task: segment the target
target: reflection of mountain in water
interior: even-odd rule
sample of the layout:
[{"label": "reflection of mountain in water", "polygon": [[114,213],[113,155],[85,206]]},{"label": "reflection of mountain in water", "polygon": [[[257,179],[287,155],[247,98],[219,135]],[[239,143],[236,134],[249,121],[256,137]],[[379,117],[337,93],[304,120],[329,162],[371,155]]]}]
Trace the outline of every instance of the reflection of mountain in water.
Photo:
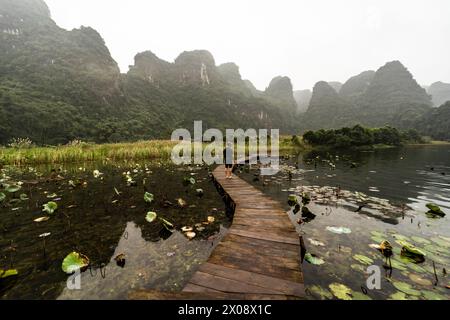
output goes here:
[{"label": "reflection of mountain in water", "polygon": [[[166,291],[175,291],[180,290],[196,269],[198,265],[207,259],[213,248],[220,240],[220,235],[211,241],[200,240],[189,241],[180,231],[174,231],[173,235],[164,241],[148,242],[142,236],[142,230],[134,222],[129,222],[126,227],[120,240],[109,262],[105,267],[84,272],[81,276],[81,290],[70,290],[65,288],[58,299],[126,299],[129,291],[141,289],[152,289]],[[120,254],[124,254],[126,261],[124,268],[117,265],[115,257]]]}]

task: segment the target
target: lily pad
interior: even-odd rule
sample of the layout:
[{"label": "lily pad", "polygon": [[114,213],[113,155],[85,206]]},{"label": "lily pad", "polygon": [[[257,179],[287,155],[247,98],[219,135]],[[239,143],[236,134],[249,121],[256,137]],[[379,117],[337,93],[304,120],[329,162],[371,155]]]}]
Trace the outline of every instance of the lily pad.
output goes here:
[{"label": "lily pad", "polygon": [[82,270],[86,268],[87,268],[89,264],[89,259],[85,255],[75,252],[73,252],[66,256],[62,263],[62,269],[65,273],[70,274],[72,274],[78,270],[84,271]]},{"label": "lily pad", "polygon": [[[391,264],[392,268],[402,271],[406,271],[407,269],[407,265],[402,262],[396,259],[391,259]],[[389,266],[389,263],[388,264]]]},{"label": "lily pad", "polygon": [[57,210],[58,206],[56,202],[51,201],[46,204],[43,205],[43,212],[47,212],[48,214],[52,214]]},{"label": "lily pad", "polygon": [[14,193],[20,190],[21,190],[21,186],[19,185],[10,185],[6,187],[5,190],[10,193]]},{"label": "lily pad", "polygon": [[19,274],[17,269],[1,270],[0,268],[0,279],[4,279],[9,277],[16,276]]},{"label": "lily pad", "polygon": [[296,205],[297,203],[298,205],[298,197],[296,195],[292,194],[288,196],[288,205],[291,206],[291,207]]},{"label": "lily pad", "polygon": [[326,262],[322,259],[310,253],[306,253],[304,259],[309,263],[315,265],[321,265],[325,263]]},{"label": "lily pad", "polygon": [[19,196],[19,197],[21,201],[25,201],[29,200],[28,196],[26,196],[28,195],[24,193]]},{"label": "lily pad", "polygon": [[154,195],[148,192],[145,192],[144,197],[144,201],[148,203],[152,203],[154,200]]},{"label": "lily pad", "polygon": [[316,298],[320,298],[321,300],[332,299],[333,297],[333,295],[326,289],[325,289],[318,285],[314,285],[310,287],[308,287],[309,292],[311,292]]},{"label": "lily pad", "polygon": [[389,300],[408,300],[406,294],[404,292],[398,291],[396,293],[392,294],[389,296]]},{"label": "lily pad", "polygon": [[331,232],[338,234],[349,234],[351,233],[351,229],[344,227],[333,227],[328,226],[326,229]]},{"label": "lily pad", "polygon": [[418,296],[420,296],[420,291],[417,290],[412,287],[409,283],[399,281],[395,281],[391,283],[393,284],[393,286],[398,290],[403,292],[409,295]]},{"label": "lily pad", "polygon": [[329,285],[329,287],[334,296],[342,300],[352,300],[352,295],[351,297],[352,291],[352,290],[343,284],[335,283],[333,283]]},{"label": "lily pad", "polygon": [[430,286],[432,285],[432,281],[421,276],[413,273],[410,273],[408,276],[412,281],[420,285],[425,286]]},{"label": "lily pad", "polygon": [[434,291],[425,290],[421,292],[423,296],[426,300],[448,300],[448,298]]},{"label": "lily pad", "polygon": [[408,266],[408,268],[417,273],[427,273],[428,271],[424,268],[414,263],[410,263],[406,266]]},{"label": "lily pad", "polygon": [[449,248],[450,248],[450,241],[446,241],[446,240],[442,238],[444,237],[434,237],[430,239],[432,241],[442,247]]},{"label": "lily pad", "polygon": [[316,246],[320,246],[324,247],[325,245],[324,243],[318,240],[313,239],[309,238],[308,239],[308,240],[311,244]]},{"label": "lily pad", "polygon": [[157,217],[157,214],[154,212],[148,212],[145,219],[146,219],[146,221],[150,223],[154,222]]},{"label": "lily pad", "polygon": [[429,210],[429,213],[435,214],[439,216],[445,216],[445,214],[438,205],[437,205],[433,203],[430,203],[426,204],[426,206]]},{"label": "lily pad", "polygon": [[352,293],[351,293],[354,301],[355,300],[371,300],[373,299],[369,296],[361,292],[357,291],[352,291]]},{"label": "lily pad", "polygon": [[367,265],[369,265],[373,264],[374,260],[368,257],[363,255],[357,254],[358,255],[354,255],[353,258],[354,259],[361,263]]},{"label": "lily pad", "polygon": [[428,240],[418,236],[413,236],[410,238],[414,241],[413,242],[421,244],[428,244],[432,243]]},{"label": "lily pad", "polygon": [[378,237],[387,238],[387,235],[385,233],[378,231],[371,231],[371,234],[374,236]]},{"label": "lily pad", "polygon": [[423,262],[425,259],[425,254],[423,251],[409,243],[405,242],[401,242],[402,246],[403,245],[401,253],[402,256],[415,260],[417,262]]},{"label": "lily pad", "polygon": [[401,241],[405,241],[409,242],[411,240],[408,237],[400,234],[393,234],[392,236],[397,240]]},{"label": "lily pad", "polygon": [[363,265],[357,264],[351,264],[351,266],[350,266],[353,270],[363,272],[361,273],[366,273],[367,270],[366,269]]}]

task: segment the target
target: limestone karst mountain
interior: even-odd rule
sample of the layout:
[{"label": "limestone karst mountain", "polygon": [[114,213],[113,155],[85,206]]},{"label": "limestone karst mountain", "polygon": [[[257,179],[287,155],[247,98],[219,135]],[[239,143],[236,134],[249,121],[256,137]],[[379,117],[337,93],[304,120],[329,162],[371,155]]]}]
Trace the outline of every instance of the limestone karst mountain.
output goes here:
[{"label": "limestone karst mountain", "polygon": [[265,91],[266,96],[280,103],[288,110],[295,111],[296,107],[296,102],[293,95],[293,87],[290,79],[287,77],[278,76],[273,79],[272,80],[269,85]]},{"label": "limestone karst mountain", "polygon": [[297,104],[297,113],[301,114],[302,113],[306,112],[310,103],[312,95],[312,91],[308,89],[304,90],[300,90],[294,91],[294,98]]},{"label": "limestone karst mountain", "polygon": [[418,127],[421,118],[426,123],[436,123],[437,128],[422,127],[425,132],[432,132],[442,136],[446,121],[437,117],[447,117],[446,108],[431,113],[433,103],[436,107],[449,99],[449,84],[437,82],[428,88],[428,93],[416,83],[412,75],[399,61],[390,62],[376,71],[367,71],[353,77],[343,84],[336,82],[319,82],[313,90],[294,91],[289,77],[275,77],[264,91],[260,91],[248,80],[243,80],[238,66],[231,62],[217,66],[213,55],[205,50],[184,51],[173,61],[165,61],[150,51],[136,54],[134,63],[126,74],[121,73],[100,34],[92,28],[82,27],[69,31],[60,28],[52,19],[47,5],[41,0],[0,0],[0,144],[6,144],[11,138],[28,137],[40,144],[60,144],[75,139],[103,142],[157,138],[168,138],[173,130],[180,127],[191,128],[194,120],[203,120],[205,127],[228,128],[278,128],[283,133],[299,133],[308,129],[335,128],[357,124],[369,126],[383,126],[387,124],[401,129]]},{"label": "limestone karst mountain", "polygon": [[324,81],[319,81],[314,87],[308,109],[302,116],[302,129],[331,128],[336,128],[342,126],[343,124],[348,125],[354,122],[352,118],[353,114],[353,106],[339,96],[335,89],[326,82]]},{"label": "limestone karst mountain", "polygon": [[332,81],[327,83],[337,92],[338,93],[339,93],[343,85],[341,82],[336,81]]},{"label": "limestone karst mountain", "polygon": [[0,145],[15,137],[28,137],[40,144],[65,143],[75,138],[100,142],[157,138],[168,138],[173,130],[179,127],[191,128],[194,120],[203,120],[206,127],[229,128],[267,128],[276,127],[287,133],[291,128],[285,123],[283,110],[279,107],[284,101],[255,94],[241,78],[238,67],[232,63],[217,67],[213,55],[205,49],[181,53],[173,62],[164,61],[149,51],[136,55],[134,64],[127,74],[121,74],[102,37],[93,28],[83,27],[70,31],[64,30],[55,24],[44,1],[38,0],[0,0]]},{"label": "limestone karst mountain", "polygon": [[326,82],[319,82],[314,89],[313,95],[307,112],[302,117],[305,128],[313,129],[328,128],[336,128],[353,125],[357,123],[367,126],[375,127],[389,125],[400,128],[413,128],[416,121],[430,110],[431,104],[431,99],[424,89],[417,84],[412,75],[399,61],[388,62],[388,63],[376,71],[366,71],[348,80],[342,87],[339,94]]},{"label": "limestone karst mountain", "polygon": [[434,107],[438,107],[444,104],[445,102],[450,101],[450,83],[446,83],[438,81],[429,86],[427,89],[428,94],[431,95]]},{"label": "limestone karst mountain", "polygon": [[375,71],[365,71],[358,75],[350,78],[347,82],[345,82],[341,88],[340,93],[339,91],[340,96],[354,103],[358,103],[360,98],[364,95],[371,83],[375,74]]}]

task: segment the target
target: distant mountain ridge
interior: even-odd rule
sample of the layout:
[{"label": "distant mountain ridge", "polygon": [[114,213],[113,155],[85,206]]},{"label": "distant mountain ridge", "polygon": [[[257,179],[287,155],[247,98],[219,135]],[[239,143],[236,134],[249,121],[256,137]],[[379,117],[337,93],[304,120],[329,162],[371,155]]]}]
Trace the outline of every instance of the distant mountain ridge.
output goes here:
[{"label": "distant mountain ridge", "polygon": [[308,110],[302,116],[302,130],[326,128],[337,128],[359,124],[372,127],[377,127],[388,125],[400,128],[410,128],[425,114],[432,108],[431,98],[424,89],[417,84],[412,75],[398,60],[387,63],[376,71],[366,71],[349,79],[341,88],[338,94],[328,83],[320,82],[315,87]]},{"label": "distant mountain ridge", "polygon": [[376,71],[366,71],[349,79],[346,83],[320,81],[312,90],[293,91],[291,80],[285,76],[274,77],[264,92],[260,91],[248,80],[242,79],[238,66],[233,62],[217,65],[211,52],[200,50],[182,52],[173,62],[165,61],[150,51],[138,53],[133,64],[126,74],[121,73],[100,34],[92,28],[82,27],[69,31],[59,28],[52,19],[47,5],[41,0],[0,0],[0,145],[5,145],[11,138],[28,137],[40,144],[63,144],[75,139],[104,142],[145,139],[168,138],[173,130],[180,127],[191,129],[194,120],[203,120],[205,128],[279,128],[282,134],[297,134],[310,129],[337,128],[359,124],[371,127],[389,125],[402,129],[419,128],[422,133],[438,138],[445,137],[448,104],[434,109],[450,99],[449,84],[438,82],[425,89],[419,86],[409,71],[398,61],[389,62]]}]

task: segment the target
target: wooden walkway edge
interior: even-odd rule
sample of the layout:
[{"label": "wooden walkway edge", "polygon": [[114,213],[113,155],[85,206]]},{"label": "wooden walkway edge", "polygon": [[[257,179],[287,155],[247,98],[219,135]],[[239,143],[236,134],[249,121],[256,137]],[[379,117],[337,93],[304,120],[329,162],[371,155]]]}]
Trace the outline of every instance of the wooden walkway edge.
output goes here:
[{"label": "wooden walkway edge", "polygon": [[262,300],[304,299],[305,295],[303,277],[300,257],[301,253],[300,238],[288,216],[279,203],[269,198],[260,191],[243,180],[235,176],[231,179],[226,179],[224,166],[219,166],[214,170],[213,175],[216,185],[226,201],[235,208],[233,222],[228,232],[212,253],[207,262],[201,265],[180,293],[160,293],[148,291],[140,291],[130,294],[130,299],[179,299],[183,300],[210,299],[226,300],[243,299],[249,300],[253,299]]}]

